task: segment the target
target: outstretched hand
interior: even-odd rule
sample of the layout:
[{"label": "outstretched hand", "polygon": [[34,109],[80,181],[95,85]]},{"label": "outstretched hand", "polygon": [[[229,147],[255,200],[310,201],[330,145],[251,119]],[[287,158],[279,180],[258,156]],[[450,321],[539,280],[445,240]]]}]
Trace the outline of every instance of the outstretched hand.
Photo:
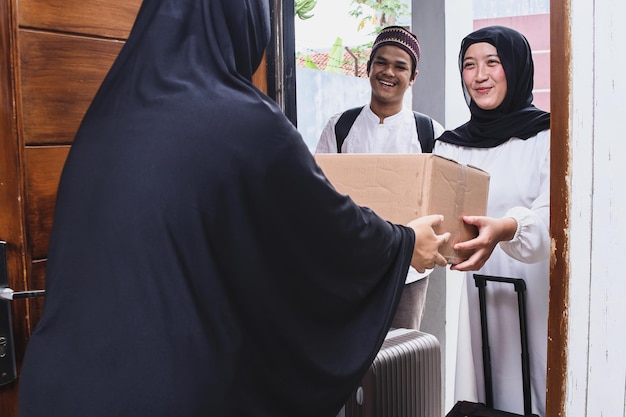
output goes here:
[{"label": "outstretched hand", "polygon": [[445,233],[440,235],[436,234],[433,228],[439,225],[443,222],[443,216],[439,215],[428,215],[413,220],[406,225],[413,229],[415,234],[415,244],[411,264],[418,272],[422,273],[427,269],[432,269],[436,265],[445,266],[447,262],[445,258],[440,254],[439,249],[442,245],[448,241],[450,237],[450,233]]},{"label": "outstretched hand", "polygon": [[458,264],[451,266],[451,270],[468,271],[474,271],[482,268],[491,255],[497,244],[502,241],[510,240],[514,237],[517,227],[517,221],[512,218],[495,218],[483,216],[463,216],[464,222],[477,227],[479,233],[476,238],[463,242],[458,243],[454,245],[454,250],[472,252],[472,255],[466,260]]}]

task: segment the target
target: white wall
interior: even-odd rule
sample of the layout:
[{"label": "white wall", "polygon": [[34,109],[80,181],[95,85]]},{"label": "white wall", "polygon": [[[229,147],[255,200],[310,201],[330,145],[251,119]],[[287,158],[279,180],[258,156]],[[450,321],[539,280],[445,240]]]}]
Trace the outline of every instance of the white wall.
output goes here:
[{"label": "white wall", "polygon": [[296,72],[297,87],[296,91],[298,128],[311,152],[314,152],[321,133],[328,120],[333,115],[349,108],[368,104],[370,96],[370,88],[369,79],[343,75],[309,68],[297,67]]},{"label": "white wall", "polygon": [[571,417],[626,416],[626,274],[621,262],[626,252],[626,199],[625,186],[626,148],[622,126],[626,115],[626,55],[624,49],[626,29],[623,19],[626,14],[626,2],[622,0],[571,0],[571,99],[569,104],[571,141],[570,165],[571,171],[563,174],[568,176],[571,196],[569,210],[570,257],[568,358],[565,415]]},{"label": "white wall", "polygon": [[469,109],[462,93],[461,80],[458,63],[458,58],[461,42],[463,38],[473,31],[473,1],[469,0],[447,0],[445,10],[446,21],[445,24],[445,47],[446,51],[445,74],[445,114],[446,128],[453,129],[468,121],[470,117]]}]

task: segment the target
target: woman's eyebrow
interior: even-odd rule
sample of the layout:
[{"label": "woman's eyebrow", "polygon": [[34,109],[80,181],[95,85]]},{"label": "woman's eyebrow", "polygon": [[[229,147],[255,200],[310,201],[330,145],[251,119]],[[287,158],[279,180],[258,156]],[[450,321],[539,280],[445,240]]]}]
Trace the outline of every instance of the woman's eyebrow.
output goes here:
[{"label": "woman's eyebrow", "polygon": [[[499,58],[499,56],[496,52],[496,54],[488,54],[483,57],[483,59],[490,58],[494,57]],[[470,59],[479,59],[473,56],[466,56],[463,60],[463,62]]]}]

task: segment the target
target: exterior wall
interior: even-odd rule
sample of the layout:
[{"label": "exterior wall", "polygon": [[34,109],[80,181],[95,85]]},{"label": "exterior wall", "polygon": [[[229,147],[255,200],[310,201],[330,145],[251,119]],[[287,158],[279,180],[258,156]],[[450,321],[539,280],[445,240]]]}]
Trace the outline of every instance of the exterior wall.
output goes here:
[{"label": "exterior wall", "polygon": [[517,30],[526,36],[532,49],[535,68],[533,93],[535,106],[546,111],[550,111],[550,14],[535,14],[533,15],[503,17],[480,19],[474,20],[474,29],[478,29],[484,27],[492,25],[500,25],[510,27]]},{"label": "exterior wall", "polygon": [[538,14],[545,14],[550,12],[550,0],[474,0],[474,19],[480,19],[507,16],[520,16]]},{"label": "exterior wall", "polygon": [[329,117],[338,112],[353,107],[367,103],[369,99],[369,79],[361,78],[301,67],[296,67],[296,79],[297,85],[296,92],[298,128],[311,152],[314,152],[322,130]]},{"label": "exterior wall", "polygon": [[569,294],[567,314],[569,318],[566,350],[568,358],[567,365],[565,415],[569,417],[626,416],[626,356],[623,351],[626,341],[626,304],[624,300],[626,289],[622,260],[626,251],[626,217],[626,197],[624,190],[626,147],[623,142],[623,121],[626,111],[623,99],[626,95],[626,56],[624,52],[626,3],[622,0],[570,0],[570,22],[566,31],[571,43],[570,86],[570,102],[559,104],[569,106],[570,152],[570,172],[564,173],[569,183]]}]

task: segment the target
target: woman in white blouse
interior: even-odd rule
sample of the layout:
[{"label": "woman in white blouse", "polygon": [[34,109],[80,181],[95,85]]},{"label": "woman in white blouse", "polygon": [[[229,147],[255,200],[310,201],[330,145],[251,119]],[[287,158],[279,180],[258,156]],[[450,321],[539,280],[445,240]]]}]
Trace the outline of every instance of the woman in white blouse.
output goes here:
[{"label": "woman in white blouse", "polygon": [[[473,255],[467,260],[450,268],[466,272],[459,325],[459,343],[457,355],[456,400],[485,401],[478,294],[473,278],[473,273],[525,279],[527,287],[527,314],[529,331],[531,383],[533,413],[543,417],[545,413],[547,328],[549,281],[549,208],[550,115],[532,105],[532,96],[534,66],[529,45],[524,35],[507,27],[493,26],[474,31],[462,41],[459,59],[463,90],[472,118],[457,129],[444,132],[435,145],[434,153],[483,169],[491,175],[487,216],[466,216],[464,222],[477,226],[479,233],[477,238],[456,245],[456,249],[473,250]],[[491,283],[487,284],[487,306],[495,408],[522,414],[523,406],[519,326],[516,294],[510,284]]]}]

